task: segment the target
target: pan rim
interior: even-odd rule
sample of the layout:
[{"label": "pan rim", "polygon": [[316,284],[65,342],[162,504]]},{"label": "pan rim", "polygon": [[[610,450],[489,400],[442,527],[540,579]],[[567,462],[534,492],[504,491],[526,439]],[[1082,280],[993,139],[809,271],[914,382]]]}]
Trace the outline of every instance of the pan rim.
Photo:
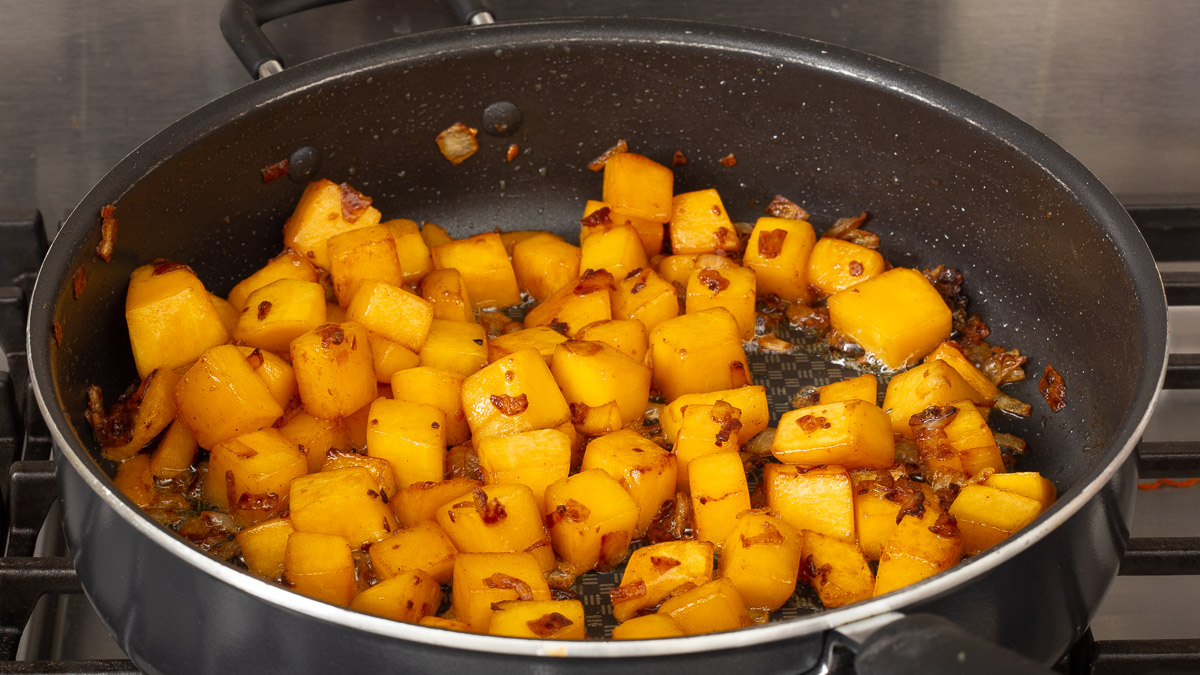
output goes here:
[{"label": "pan rim", "polygon": [[[89,215],[118,197],[199,136],[206,135],[260,107],[330,82],[462,50],[492,50],[518,42],[523,47],[600,43],[619,45],[683,44],[689,47],[736,51],[804,67],[816,68],[939,108],[1007,144],[1038,165],[1093,216],[1131,267],[1154,267],[1148,249],[1122,207],[1091,173],[1051,140],[1007,112],[955,86],[886,59],[808,39],[757,30],[675,20],[565,19],[445,30],[397,38],[311,61],[224,95],[159,132],[120,162],[82,199],[52,243],[31,297],[26,346],[33,392],[59,452],[97,495],[129,524],[185,563],[274,606],[378,635],[451,648],[527,656],[644,657],[738,648],[807,635],[906,608],[950,591],[1008,561],[1066,522],[1108,483],[1129,458],[1157,400],[1166,371],[1167,311],[1161,280],[1130,275],[1146,316],[1161,314],[1161,322],[1150,325],[1149,345],[1161,338],[1163,352],[1144,364],[1133,399],[1141,419],[1124,418],[1105,454],[1049,511],[1015,537],[959,566],[914,585],[865,602],[801,618],[718,634],[634,642],[637,648],[622,647],[615,641],[560,642],[468,635],[396,622],[327,605],[246,574],[230,574],[232,566],[209,557],[158,525],[117,491],[76,435],[63,433],[70,426],[58,402],[49,347],[54,303],[69,266],[96,225]],[[1045,161],[1034,160],[1029,150],[1037,149]]]}]

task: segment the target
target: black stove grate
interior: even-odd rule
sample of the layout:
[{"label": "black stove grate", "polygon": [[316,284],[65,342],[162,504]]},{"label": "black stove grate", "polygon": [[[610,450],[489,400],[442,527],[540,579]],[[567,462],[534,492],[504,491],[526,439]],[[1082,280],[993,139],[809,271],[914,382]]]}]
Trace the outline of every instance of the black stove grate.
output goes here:
[{"label": "black stove grate", "polygon": [[[49,509],[58,497],[48,431],[34,403],[28,381],[24,333],[29,292],[48,245],[40,213],[0,213],[0,240],[6,243],[0,258],[0,285],[0,308],[0,346],[8,357],[8,373],[0,372],[0,548],[4,555],[0,557],[0,673],[137,673],[129,660],[59,661],[15,661],[18,643],[36,602],[44,595],[82,592],[70,560],[65,557],[34,557],[34,546]],[[1067,654],[1057,669],[1069,674],[1111,675],[1153,672],[1200,672],[1200,639],[1126,640],[1094,640],[1089,631]],[[1129,208],[1159,262],[1200,261],[1200,206],[1174,207],[1149,206]],[[1119,571],[1125,576],[1200,575],[1200,538],[1190,537],[1132,538]],[[1139,471],[1142,478],[1184,478],[1200,476],[1200,439],[1186,442],[1143,442],[1139,447]],[[1200,354],[1174,354],[1170,357],[1165,386],[1170,389],[1200,389]],[[1169,302],[1173,305],[1200,305],[1200,272],[1163,272]]]}]

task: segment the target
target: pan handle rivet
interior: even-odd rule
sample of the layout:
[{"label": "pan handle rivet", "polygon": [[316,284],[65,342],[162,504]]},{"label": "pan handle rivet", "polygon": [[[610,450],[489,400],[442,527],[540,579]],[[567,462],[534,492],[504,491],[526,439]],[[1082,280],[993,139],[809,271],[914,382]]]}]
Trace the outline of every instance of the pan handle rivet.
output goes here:
[{"label": "pan handle rivet", "polygon": [[484,110],[482,116],[482,127],[488,133],[494,136],[507,136],[515,132],[522,120],[522,114],[519,108],[513,103],[509,101],[500,101],[487,106]]},{"label": "pan handle rivet", "polygon": [[294,151],[289,158],[289,170],[288,175],[291,180],[299,184],[306,184],[316,176],[321,162],[321,152],[313,146],[302,146]]}]

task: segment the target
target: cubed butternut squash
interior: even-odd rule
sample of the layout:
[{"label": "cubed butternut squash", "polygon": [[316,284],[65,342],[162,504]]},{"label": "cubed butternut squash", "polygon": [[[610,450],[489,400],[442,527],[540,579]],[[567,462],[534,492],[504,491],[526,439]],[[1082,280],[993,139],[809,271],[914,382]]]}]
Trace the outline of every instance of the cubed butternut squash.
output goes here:
[{"label": "cubed butternut squash", "polygon": [[356,592],[355,568],[349,543],[344,538],[335,535],[297,531],[289,535],[285,550],[283,580],[285,584],[293,590],[318,600],[345,607],[349,606]]},{"label": "cubed butternut squash", "polygon": [[186,425],[201,447],[210,449],[230,438],[272,425],[283,413],[283,409],[275,399],[267,385],[235,345],[222,345],[209,350],[191,367],[174,388],[173,395],[179,419]]},{"label": "cubed butternut squash", "polygon": [[859,376],[821,386],[819,390],[819,403],[823,405],[840,401],[861,400],[874,404],[878,403],[878,387],[876,375],[867,373]]},{"label": "cubed butternut squash", "polygon": [[683,417],[683,410],[688,406],[694,404],[711,405],[720,400],[725,401],[740,411],[740,422],[739,439],[749,439],[766,429],[769,422],[770,414],[765,387],[756,385],[749,385],[736,388],[688,395],[676,398],[660,410],[660,419],[665,439],[670,443],[676,443]]},{"label": "cubed butternut squash", "polygon": [[886,268],[883,256],[876,251],[848,241],[829,237],[822,237],[813,246],[807,267],[807,274],[810,284],[825,294],[831,295],[847,289],[883,273]]},{"label": "cubed butternut squash", "polygon": [[718,545],[724,542],[736,523],[738,515],[750,509],[750,496],[746,475],[739,452],[720,452],[697,458],[690,463],[688,471],[690,492],[695,522],[695,532],[698,539],[711,541]]},{"label": "cubed butternut squash", "polygon": [[827,303],[832,328],[856,342],[888,368],[899,370],[911,365],[935,349],[940,342],[949,337],[951,329],[951,311],[933,286],[918,270],[895,268],[829,297]]},{"label": "cubed butternut squash", "polygon": [[752,625],[747,606],[732,582],[726,578],[720,578],[665,600],[657,612],[671,616],[687,635],[704,634],[741,628]]},{"label": "cubed butternut squash", "polygon": [[581,471],[600,468],[621,484],[638,505],[639,515],[634,534],[635,539],[643,537],[663,505],[672,500],[676,491],[677,457],[633,430],[624,429],[592,439],[588,444],[582,458]]},{"label": "cubed butternut squash", "polygon": [[889,416],[873,403],[856,399],[802,408],[785,413],[781,418],[771,446],[772,454],[781,462],[810,466],[830,464],[840,465],[848,469],[871,468],[885,469],[895,464],[895,450],[892,426]]},{"label": "cubed butternut squash", "polygon": [[452,595],[452,611],[457,620],[462,621],[472,632],[485,633],[490,625],[494,604],[514,600],[530,600],[547,601],[551,599],[550,591],[537,560],[529,553],[461,553],[456,559],[453,572]]},{"label": "cubed butternut squash", "polygon": [[694,254],[718,252],[736,252],[740,250],[738,235],[716,190],[712,188],[674,195],[671,208],[669,232],[673,254]]},{"label": "cubed butternut squash", "polygon": [[642,268],[648,265],[648,260],[639,235],[636,229],[629,225],[615,224],[604,229],[595,231],[581,242],[580,270],[607,270],[616,278],[622,277],[632,270]]},{"label": "cubed butternut squash", "polygon": [[619,586],[609,592],[616,620],[624,622],[638,615],[641,610],[658,605],[674,591],[682,586],[695,587],[705,584],[713,579],[713,564],[714,546],[712,542],[699,540],[677,540],[648,545],[634,551],[627,562]]},{"label": "cubed butternut squash", "polygon": [[347,308],[361,285],[366,281],[382,281],[398,288],[405,283],[394,237],[390,228],[383,224],[370,227],[360,228],[333,236],[327,242],[331,263],[330,271],[339,306]]},{"label": "cubed butternut squash", "polygon": [[456,269],[431,270],[420,282],[421,296],[433,306],[434,318],[439,320],[458,321],[472,323],[476,322],[474,307],[462,276]]},{"label": "cubed butternut squash", "polygon": [[457,549],[451,540],[435,521],[425,520],[397,531],[386,538],[372,544],[368,550],[372,568],[376,576],[384,580],[399,576],[412,571],[423,571],[438,583],[448,583],[451,579]]},{"label": "cubed butternut squash", "polygon": [[435,269],[458,269],[476,309],[487,308],[502,308],[521,304],[520,292],[514,270],[499,234],[490,232],[436,246],[431,250]]},{"label": "cubed butternut squash", "polygon": [[269,428],[252,432],[224,441],[211,449],[204,491],[205,500],[230,513],[237,523],[244,526],[275,517],[287,509],[291,480],[307,474],[307,460],[296,444],[275,429]]},{"label": "cubed butternut squash", "polygon": [[961,400],[951,404],[957,411],[954,417],[944,428],[947,439],[957,452],[964,472],[969,476],[977,475],[986,468],[996,473],[1004,473],[1006,469],[1001,452],[990,429],[987,425],[984,417],[970,400]]},{"label": "cubed butternut squash", "polygon": [[644,363],[648,349],[648,336],[645,326],[639,321],[631,319],[614,319],[595,322],[586,326],[577,333],[577,340],[604,343],[620,352],[635,362]]},{"label": "cubed butternut squash", "polygon": [[433,319],[433,307],[431,303],[404,289],[383,281],[364,280],[347,309],[347,315],[349,319],[362,325],[372,332],[399,344],[413,352],[420,352],[430,332]]},{"label": "cubed butternut squash", "polygon": [[396,248],[404,285],[418,283],[433,270],[433,262],[429,247],[422,235],[418,226],[414,221],[405,219],[394,219],[381,223],[390,229]]},{"label": "cubed butternut squash", "polygon": [[480,438],[476,448],[485,484],[506,483],[516,483],[528,486],[532,491],[536,501],[541,504],[548,485],[568,476],[571,465],[571,439],[564,433],[554,429],[543,429],[502,436]]},{"label": "cubed butternut squash", "polygon": [[611,316],[615,319],[632,319],[641,322],[648,333],[665,320],[677,317],[680,311],[676,288],[652,269],[646,268],[631,271],[620,278],[611,294]]},{"label": "cubed butternut squash", "polygon": [[290,351],[300,397],[306,411],[315,416],[330,419],[347,416],[367,405],[377,397],[376,377],[367,329],[354,321],[341,324],[325,324],[296,338],[291,344]]},{"label": "cubed butternut squash", "polygon": [[835,466],[804,468],[793,465],[769,463],[763,467],[763,480],[766,484],[767,501],[770,512],[795,528],[811,530],[850,542],[855,542],[855,528],[853,498],[849,475],[844,468]]},{"label": "cubed butternut squash", "polygon": [[474,489],[483,486],[481,481],[460,477],[454,477],[442,481],[414,483],[402,489],[388,501],[402,527],[411,527],[423,521],[436,521],[436,512],[441,506],[452,501],[458,501],[470,495]]},{"label": "cubed butternut squash", "polygon": [[489,635],[549,640],[583,640],[587,638],[583,604],[578,600],[510,600],[495,603],[488,631]]},{"label": "cubed butternut squash", "polygon": [[892,537],[884,546],[877,571],[874,595],[878,596],[920,581],[957,564],[963,556],[963,540],[952,518],[946,517],[932,501],[926,500],[920,512],[902,512],[902,517]]},{"label": "cubed butternut squash", "polygon": [[470,437],[470,432],[463,409],[461,396],[462,380],[457,374],[440,369],[420,366],[397,371],[391,378],[392,393],[395,400],[431,406],[441,410],[446,420],[446,445],[453,446],[466,442]]},{"label": "cubed butternut squash", "polygon": [[310,473],[320,471],[326,460],[327,452],[332,449],[346,449],[351,447],[347,433],[342,424],[335,420],[329,420],[313,416],[301,408],[291,413],[284,424],[278,429],[282,434],[297,444],[307,457],[308,469]]},{"label": "cubed butternut squash", "polygon": [[996,473],[985,480],[983,484],[1011,492],[1034,499],[1039,502],[1042,510],[1048,509],[1054,502],[1056,498],[1056,489],[1054,484],[1036,472],[1016,472],[1012,473]]},{"label": "cubed butternut squash", "polygon": [[780,608],[793,594],[796,586],[804,546],[802,532],[769,515],[755,512],[745,512],[738,517],[733,528],[725,540],[721,551],[718,568],[719,576],[729,580],[736,588],[748,607],[770,611]]},{"label": "cubed butternut squash", "polygon": [[804,558],[802,568],[809,582],[817,592],[822,603],[828,610],[871,598],[875,588],[875,578],[861,549],[855,544],[806,529],[803,533]]},{"label": "cubed butternut squash", "polygon": [[279,580],[283,572],[288,539],[295,530],[288,518],[272,518],[241,530],[235,536],[241,550],[242,557],[251,573],[259,577],[270,580]]},{"label": "cubed butternut squash", "polygon": [[233,335],[235,331],[240,311],[225,299],[210,292],[209,293],[210,298],[228,334]]},{"label": "cubed butternut squash", "polygon": [[474,373],[487,364],[488,343],[485,327],[475,323],[434,319],[424,346],[420,352],[420,366],[443,370],[464,378]]},{"label": "cubed butternut squash", "polygon": [[320,470],[329,471],[352,467],[363,467],[375,478],[380,497],[386,502],[399,491],[392,466],[387,460],[376,457],[371,457],[352,450],[332,449],[326,453],[326,459]]},{"label": "cubed butternut squash", "polygon": [[[661,253],[665,229],[663,223],[616,211],[608,204],[602,201],[587,200],[581,223],[580,239],[582,243],[591,233],[605,230],[614,225],[630,226],[636,231],[648,258]],[[599,215],[598,212],[606,208],[610,209],[603,215]]]},{"label": "cubed butternut squash", "polygon": [[539,233],[516,244],[512,250],[512,262],[519,288],[527,293],[536,300],[540,301],[564,286],[575,281],[581,274],[580,260],[582,253],[580,248],[564,241],[561,237],[548,233]]},{"label": "cubed butternut squash", "polygon": [[725,401],[719,399],[714,405],[690,404],[683,409],[683,417],[673,451],[678,461],[677,486],[680,491],[689,490],[688,467],[693,460],[703,456],[720,452],[737,452],[740,444],[740,411]]},{"label": "cubed butternut squash", "polygon": [[510,355],[483,368],[463,381],[462,394],[464,412],[475,440],[490,436],[500,436],[538,429],[555,428],[570,420],[571,415],[568,405],[544,360],[535,349],[527,349]]},{"label": "cubed butternut squash", "polygon": [[525,319],[525,327],[549,326],[573,338],[585,326],[594,322],[612,319],[611,295],[615,282],[612,274],[606,271],[587,270],[578,280],[559,289],[527,312]]},{"label": "cubed butternut squash", "polygon": [[422,571],[417,570],[404,573],[378,583],[359,592],[350,603],[349,607],[354,610],[402,622],[415,623],[425,617],[436,613],[443,599],[443,592],[438,582]]},{"label": "cubed butternut squash", "polygon": [[957,346],[952,341],[943,341],[924,360],[928,361],[936,359],[945,361],[949,365],[977,392],[986,400],[993,400],[1000,391],[991,381],[988,377],[972,364]]},{"label": "cubed butternut squash", "polygon": [[513,353],[527,349],[537,349],[549,366],[556,346],[568,340],[567,336],[547,326],[537,326],[502,335],[488,341],[488,362],[492,363]]},{"label": "cubed butternut squash", "polygon": [[716,307],[666,320],[656,326],[650,336],[650,357],[652,361],[654,378],[662,395],[669,401],[686,394],[701,393],[736,388],[750,384],[750,376],[737,322],[731,313],[720,307]]},{"label": "cubed butternut squash", "polygon": [[756,282],[755,273],[752,269],[744,267],[733,267],[724,270],[705,268],[694,270],[689,279],[686,291],[686,312],[690,314],[714,307],[723,307],[733,315],[737,323],[740,337],[745,341],[755,336],[756,313],[755,309],[756,297]]},{"label": "cubed butternut squash", "polygon": [[642,616],[635,617],[613,628],[612,633],[612,640],[635,640],[678,637],[685,635],[677,622],[667,614],[649,614]]},{"label": "cubed butternut squash", "polygon": [[319,283],[286,279],[280,279],[256,290],[247,297],[247,305],[239,316],[233,338],[248,346],[276,352],[286,353],[292,340],[302,334],[326,322],[326,306],[324,289]]},{"label": "cubed butternut squash", "polygon": [[131,275],[125,303],[125,317],[136,369],[139,377],[144,378],[155,369],[174,370],[189,365],[211,348],[229,341],[229,334],[204,285],[188,266],[169,262],[161,262],[136,268]]},{"label": "cubed butternut squash", "polygon": [[758,218],[747,242],[742,264],[756,272],[757,292],[764,295],[773,294],[783,300],[791,302],[807,302],[809,298],[808,262],[816,240],[812,225],[805,221],[771,217]]},{"label": "cubed butternut squash", "polygon": [[632,216],[658,223],[665,223],[670,219],[673,193],[673,172],[668,168],[642,155],[626,152],[609,158],[605,164],[601,200],[614,209]]},{"label": "cubed butternut squash", "polygon": [[292,214],[286,221],[283,229],[284,245],[296,250],[316,266],[326,270],[330,270],[331,262],[327,241],[338,234],[355,229],[377,225],[380,221],[380,212],[370,205],[371,201],[345,182],[339,185],[325,179],[309,183]]},{"label": "cubed butternut squash", "polygon": [[436,511],[437,522],[450,538],[460,553],[474,553],[525,552],[533,556],[544,573],[555,567],[554,551],[551,546],[551,539],[542,517],[542,509],[528,486],[517,484],[493,484],[477,488],[469,495],[451,500]]},{"label": "cubed butternut squash", "polygon": [[316,268],[307,257],[294,249],[289,248],[270,260],[267,264],[233,287],[228,296],[229,303],[240,313],[245,306],[249,294],[261,287],[280,279],[293,279],[301,281],[318,282],[318,273]]},{"label": "cubed butternut squash", "polygon": [[375,333],[369,333],[369,337],[376,382],[383,384],[390,383],[393,376],[399,371],[417,367],[420,363],[420,355],[400,344]]},{"label": "cubed butternut squash", "polygon": [[296,531],[338,535],[357,547],[384,539],[399,527],[394,515],[379,495],[377,479],[364,467],[349,467],[332,471],[324,471],[299,477],[293,480],[290,492],[290,518]]},{"label": "cubed butternut squash", "polygon": [[154,497],[154,478],[150,470],[151,457],[140,453],[118,465],[113,481],[116,488],[136,505],[144,509],[149,507]]},{"label": "cubed butternut squash", "polygon": [[557,346],[551,362],[551,371],[565,399],[576,414],[582,407],[593,408],[614,402],[619,411],[616,427],[602,431],[615,431],[623,426],[639,421],[644,417],[649,397],[651,374],[649,368],[604,343],[570,340]]},{"label": "cubed butternut squash", "polygon": [[1035,499],[986,485],[976,484],[963,487],[949,508],[949,513],[956,518],[964,553],[975,554],[996,545],[1033,521],[1042,512],[1042,505]]},{"label": "cubed butternut squash", "polygon": [[574,576],[593,569],[608,570],[624,560],[638,522],[638,505],[619,483],[601,469],[590,469],[556,481],[546,488],[543,513],[548,524],[554,551],[564,562],[568,572]]},{"label": "cubed butternut squash", "polygon": [[679,254],[664,256],[659,259],[655,265],[655,269],[663,279],[674,286],[685,290],[692,273],[700,269],[724,270],[738,267],[737,263],[731,258],[713,253],[702,254]]},{"label": "cubed butternut squash", "polygon": [[946,361],[934,360],[919,365],[895,376],[889,381],[884,398],[883,408],[891,420],[893,432],[912,439],[914,434],[910,423],[911,418],[931,406],[947,406],[956,401],[967,399],[982,404],[982,398]]},{"label": "cubed butternut squash", "polygon": [[417,482],[442,480],[445,470],[446,444],[446,424],[444,412],[432,406],[384,398],[378,398],[371,404],[367,429],[367,451],[369,456],[385,459],[391,465],[398,487],[403,488]]},{"label": "cubed butternut squash", "polygon": [[155,478],[170,479],[181,476],[192,470],[198,448],[198,444],[191,433],[183,423],[177,420],[170,424],[156,446],[151,458],[150,472]]}]

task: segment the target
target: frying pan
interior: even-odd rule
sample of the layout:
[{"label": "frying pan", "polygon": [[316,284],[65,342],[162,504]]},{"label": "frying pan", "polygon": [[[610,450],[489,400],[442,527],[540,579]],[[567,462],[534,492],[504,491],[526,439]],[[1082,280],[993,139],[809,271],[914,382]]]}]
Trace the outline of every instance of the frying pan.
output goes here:
[{"label": "frying pan", "polygon": [[[27,348],[37,400],[54,437],[66,535],[82,585],[118,642],[140,668],[150,672],[362,670],[380,666],[425,671],[487,667],[495,672],[720,669],[795,672],[815,667],[838,641],[854,644],[902,614],[929,613],[1041,664],[1052,663],[1083,630],[1114,576],[1124,547],[1136,476],[1131,454],[1158,392],[1166,366],[1166,306],[1162,286],[1145,243],[1120,205],[1084,167],[1033,128],[966,92],[900,65],[835,46],[757,31],[674,21],[569,20],[455,29],[390,40],[304,64],[231,92],[161,132],[116,166],[80,203],[53,242],[32,295]],[[676,191],[716,187],[735,218],[755,219],[771,196],[781,193],[811,208],[818,226],[866,209],[891,261],[906,266],[945,264],[964,271],[975,312],[993,327],[993,341],[1028,353],[1031,377],[1008,393],[1035,404],[1032,418],[1005,427],[1031,443],[1021,468],[1045,473],[1059,487],[1060,501],[1019,534],[948,572],[871,601],[727,633],[647,642],[551,643],[467,635],[388,621],[315,602],[209,558],[155,523],[115,490],[84,416],[87,384],[121,392],[135,376],[122,311],[131,269],[161,256],[188,264],[220,295],[280,248],[280,228],[308,179],[323,177],[354,183],[388,216],[435,221],[459,237],[493,229],[545,228],[575,239],[582,200],[599,192],[599,179],[585,164],[619,138],[660,162],[682,149],[690,162],[677,170]],[[440,156],[432,139],[455,120],[482,127],[482,112],[499,103],[509,112],[510,136],[480,134],[481,152],[455,168]],[[842,376],[823,362],[791,356],[757,360],[752,374],[775,392]],[[878,630],[859,655],[887,670],[895,654],[917,645],[950,644],[974,659],[967,642],[925,625],[921,633]],[[1069,407],[1051,414],[1034,387],[1047,363],[1064,375]],[[96,258],[100,208],[113,203],[120,224],[115,256],[107,264]],[[290,156],[291,178],[264,184],[259,170]],[[88,278],[81,298],[73,298],[71,279],[82,267]],[[512,163],[503,157],[512,142],[523,149]],[[739,162],[732,168],[717,161],[732,152]]]}]

